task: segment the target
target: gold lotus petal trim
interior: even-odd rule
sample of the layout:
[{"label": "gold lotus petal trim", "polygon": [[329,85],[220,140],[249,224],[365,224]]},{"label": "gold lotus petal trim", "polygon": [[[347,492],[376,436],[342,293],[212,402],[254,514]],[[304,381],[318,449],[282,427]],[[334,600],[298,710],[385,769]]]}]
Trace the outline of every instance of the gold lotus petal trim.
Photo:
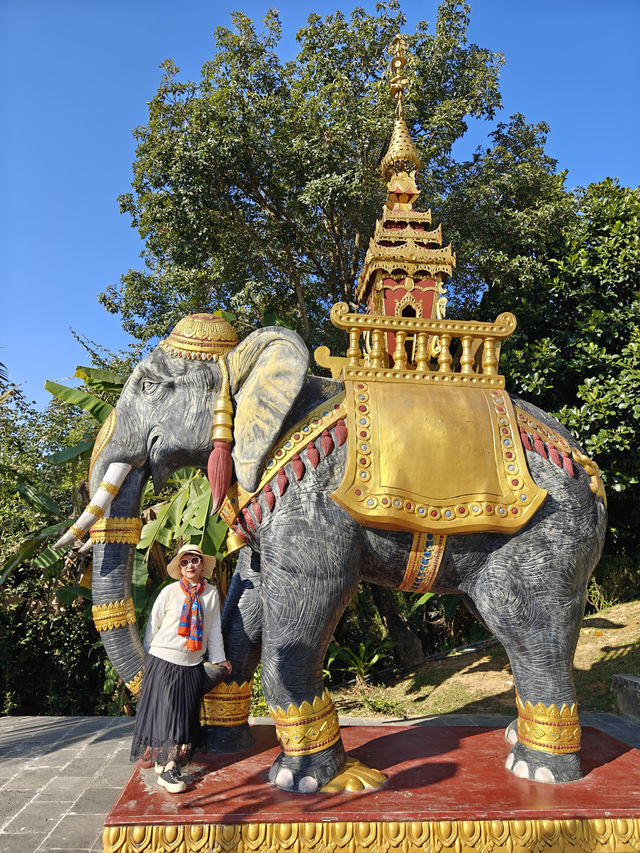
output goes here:
[{"label": "gold lotus petal trim", "polygon": [[132,694],[137,695],[140,691],[142,686],[144,671],[142,668],[135,677],[124,685]]},{"label": "gold lotus petal trim", "polygon": [[563,704],[560,709],[555,703],[547,706],[540,702],[533,705],[528,699],[524,702],[516,693],[516,703],[518,715],[518,738],[521,743],[534,750],[554,754],[566,754],[579,752],[581,743],[581,733],[576,702],[569,705]]},{"label": "gold lotus petal trim", "polygon": [[187,316],[179,321],[166,339],[160,342],[160,347],[172,356],[177,357],[207,361],[212,360],[234,348],[238,342],[237,334],[231,325],[223,319],[214,314],[199,313]]},{"label": "gold lotus petal trim", "polygon": [[181,824],[106,825],[102,837],[104,853],[150,853],[161,850],[171,850],[180,853],[199,853],[211,849],[230,851],[284,853],[317,853],[320,849],[339,853],[415,853],[422,850],[470,852],[476,850],[509,853],[520,851],[559,851],[569,853],[588,850],[592,853],[636,853],[640,848],[640,817],[620,818],[582,818],[497,820],[491,819],[447,821],[404,820],[396,821],[310,821],[295,823]]},{"label": "gold lotus petal trim", "polygon": [[94,544],[118,543],[129,544],[137,544],[140,539],[142,524],[141,518],[127,518],[111,517],[98,520],[90,529],[90,538]]},{"label": "gold lotus petal trim", "polygon": [[201,716],[201,723],[206,725],[227,726],[239,725],[248,722],[253,680],[240,683],[235,682],[227,683],[222,682],[203,697],[203,710]]},{"label": "gold lotus petal trim", "polygon": [[99,520],[104,514],[105,510],[104,508],[92,503],[91,503],[86,507],[86,511],[94,515]]},{"label": "gold lotus petal trim", "polygon": [[110,494],[115,497],[119,491],[119,487],[113,484],[106,480],[102,480],[99,485],[98,489],[103,489]]},{"label": "gold lotus petal trim", "polygon": [[117,422],[117,413],[114,407],[102,425],[95,440],[90,462],[88,478],[90,483],[92,471],[96,461],[107,445],[115,430]]},{"label": "gold lotus petal trim", "polygon": [[136,623],[135,607],[132,597],[92,606],[93,621],[98,632],[102,632],[128,626]]},{"label": "gold lotus petal trim", "polygon": [[340,730],[338,718],[329,691],[325,688],[322,695],[314,698],[313,702],[304,701],[300,706],[290,705],[286,711],[279,707],[270,707],[270,712],[275,724],[277,737],[284,752],[289,755],[307,755],[322,751],[337,743],[340,739]]},{"label": "gold lotus petal trim", "polygon": [[412,170],[413,171],[420,169],[421,163],[407,125],[403,118],[395,118],[393,129],[388,149],[381,163],[381,170],[385,179],[389,180],[395,172]]}]

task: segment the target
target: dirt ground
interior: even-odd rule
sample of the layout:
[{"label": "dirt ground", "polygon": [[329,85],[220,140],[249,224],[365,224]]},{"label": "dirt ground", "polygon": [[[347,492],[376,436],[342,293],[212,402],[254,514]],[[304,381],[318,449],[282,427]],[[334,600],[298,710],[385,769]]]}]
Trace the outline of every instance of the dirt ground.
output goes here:
[{"label": "dirt ground", "polygon": [[[514,712],[514,686],[509,662],[501,644],[479,652],[449,657],[442,660],[428,661],[417,669],[401,675],[391,685],[356,687],[331,691],[338,713],[394,719],[406,719],[442,713],[510,714]],[[575,658],[575,677],[578,700],[581,711],[617,711],[615,696],[610,690],[611,676],[616,673],[640,675],[640,601],[617,605],[584,618]]]}]

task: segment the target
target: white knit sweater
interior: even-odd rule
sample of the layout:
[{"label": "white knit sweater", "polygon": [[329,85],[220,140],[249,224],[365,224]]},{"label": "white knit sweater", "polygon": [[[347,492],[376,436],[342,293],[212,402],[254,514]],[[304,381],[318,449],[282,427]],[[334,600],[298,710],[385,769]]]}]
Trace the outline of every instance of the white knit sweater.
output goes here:
[{"label": "white knit sweater", "polygon": [[177,635],[185,595],[177,581],[168,585],[162,589],[153,606],[146,628],[144,642],[144,649],[154,656],[179,665],[194,666],[204,659],[217,663],[226,659],[222,636],[219,598],[217,589],[206,582],[201,598],[203,613],[203,632],[202,649],[196,651],[188,650],[186,646],[187,637]]}]

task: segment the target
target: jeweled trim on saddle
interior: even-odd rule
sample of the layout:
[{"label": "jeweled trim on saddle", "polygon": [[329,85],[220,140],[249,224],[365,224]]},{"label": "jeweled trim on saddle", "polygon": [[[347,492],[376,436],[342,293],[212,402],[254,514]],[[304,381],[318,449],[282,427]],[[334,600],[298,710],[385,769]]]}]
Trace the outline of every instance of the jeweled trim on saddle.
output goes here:
[{"label": "jeweled trim on saddle", "polygon": [[[284,467],[289,462],[297,462],[296,457],[320,436],[346,415],[343,390],[313,409],[282,438],[266,464],[265,472],[255,492],[248,492],[237,482],[233,484],[227,493],[219,514],[228,526],[232,527],[236,519],[249,504]],[[324,456],[328,453],[323,446]]]},{"label": "jeweled trim on saddle", "polygon": [[[581,452],[577,447],[573,446],[564,438],[534,418],[524,410],[516,406],[514,408],[517,417],[520,433],[525,449],[538,452],[543,458],[547,458],[566,471],[569,476],[574,476],[572,460],[582,467],[590,478],[590,488],[592,492],[606,503],[606,495],[604,486],[597,463]],[[529,434],[533,440],[533,444],[529,439]]]},{"label": "jeweled trim on saddle", "polygon": [[413,593],[423,594],[429,590],[435,580],[444,552],[447,536],[442,534],[420,533],[414,533],[411,552],[403,578],[397,589]]}]

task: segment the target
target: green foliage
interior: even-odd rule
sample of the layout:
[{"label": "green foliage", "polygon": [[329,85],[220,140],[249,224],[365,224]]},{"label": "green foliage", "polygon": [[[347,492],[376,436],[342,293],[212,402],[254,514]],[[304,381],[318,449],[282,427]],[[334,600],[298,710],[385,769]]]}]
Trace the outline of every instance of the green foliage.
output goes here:
[{"label": "green foliage", "polygon": [[[298,34],[299,52],[291,62],[282,62],[277,53],[281,28],[277,12],[268,12],[261,33],[242,12],[232,15],[235,29],[219,28],[215,35],[215,51],[196,82],[178,80],[179,69],[167,59],[160,88],[149,104],[148,123],[134,131],[138,144],[131,192],[120,196],[120,204],[145,242],[145,270],[131,270],[99,297],[109,311],[120,313],[125,329],[142,340],[163,334],[183,314],[222,305],[252,325],[276,311],[281,320],[301,332],[311,346],[327,340],[327,305],[340,300],[352,301],[355,280],[383,198],[378,161],[389,140],[394,110],[388,87],[389,46],[394,35],[405,29],[405,20],[397,0],[388,0],[371,16],[358,7],[348,17],[340,12],[323,18],[313,13]],[[423,21],[408,38],[410,86],[404,100],[406,116],[429,175],[448,164],[453,143],[465,132],[467,117],[490,118],[501,104],[497,81],[502,57],[467,41],[470,6],[456,0],[442,0],[433,33]],[[432,198],[434,186],[428,185],[424,196]]]},{"label": "green foliage", "polygon": [[344,668],[353,675],[359,684],[365,684],[365,678],[377,664],[385,659],[391,659],[388,653],[395,645],[391,640],[386,639],[381,642],[368,640],[362,641],[356,646],[349,647],[330,645],[330,653],[332,661],[341,660],[344,664]]}]

